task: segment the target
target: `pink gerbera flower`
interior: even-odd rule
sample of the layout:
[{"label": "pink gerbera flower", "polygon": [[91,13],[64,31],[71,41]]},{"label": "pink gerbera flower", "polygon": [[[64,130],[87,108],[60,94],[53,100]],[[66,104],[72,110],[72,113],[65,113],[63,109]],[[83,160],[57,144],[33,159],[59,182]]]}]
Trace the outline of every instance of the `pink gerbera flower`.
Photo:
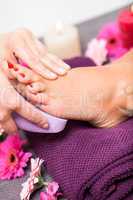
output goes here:
[{"label": "pink gerbera flower", "polygon": [[97,38],[99,39],[103,39],[106,40],[106,47],[108,51],[109,57],[114,58],[112,59],[118,58],[120,57],[128,51],[127,49],[123,47],[122,40],[121,36],[120,35],[119,27],[118,27],[117,23],[112,23],[114,22],[110,23],[109,23],[102,27],[102,28],[99,33]]},{"label": "pink gerbera flower", "polygon": [[28,152],[26,154],[22,149],[22,147],[25,142],[25,141],[20,139],[19,135],[10,135],[1,143],[0,144],[0,179],[10,179],[23,176],[24,174],[24,169],[27,165],[27,163],[32,154]]}]

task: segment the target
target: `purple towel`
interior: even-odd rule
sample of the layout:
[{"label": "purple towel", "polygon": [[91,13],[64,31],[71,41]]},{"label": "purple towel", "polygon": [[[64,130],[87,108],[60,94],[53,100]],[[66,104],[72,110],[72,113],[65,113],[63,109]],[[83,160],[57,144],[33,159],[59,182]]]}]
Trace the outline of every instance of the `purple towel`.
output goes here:
[{"label": "purple towel", "polygon": [[[35,151],[39,156],[45,160],[49,174],[59,183],[64,193],[65,197],[69,200],[120,200],[124,199],[133,200],[133,119],[131,119],[113,128],[105,129],[99,128],[95,128],[85,122],[69,121],[64,131],[60,134],[41,135],[37,134],[37,135],[28,134],[29,139]],[[88,59],[80,59],[78,58],[67,62],[73,67],[82,66],[95,65]]]}]

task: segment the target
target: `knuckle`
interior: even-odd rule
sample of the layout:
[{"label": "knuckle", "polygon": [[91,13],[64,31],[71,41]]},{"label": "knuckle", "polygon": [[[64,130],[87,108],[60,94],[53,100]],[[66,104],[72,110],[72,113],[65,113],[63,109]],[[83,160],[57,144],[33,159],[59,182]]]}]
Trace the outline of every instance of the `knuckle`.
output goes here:
[{"label": "knuckle", "polygon": [[37,123],[38,123],[39,126],[43,126],[46,122],[45,120],[40,118]]},{"label": "knuckle", "polygon": [[18,28],[20,29],[16,29],[16,31],[12,32],[10,39],[10,44],[14,46],[13,47],[17,49],[16,41],[18,41],[18,42],[22,40],[23,40],[24,37],[25,39],[26,35],[30,35],[31,37],[32,33],[30,30],[29,30],[25,28]]},{"label": "knuckle", "polygon": [[38,68],[39,65],[40,67],[40,61],[38,57],[32,57],[31,65],[35,67],[33,68]]},{"label": "knuckle", "polygon": [[55,62],[59,62],[59,58],[55,55],[51,54],[48,54],[48,57],[52,58],[50,59],[57,61]]},{"label": "knuckle", "polygon": [[43,125],[44,123],[44,117],[38,112],[36,108],[34,108],[31,116],[32,120],[36,123],[40,125]]},{"label": "knuckle", "polygon": [[12,33],[10,36],[9,41],[9,45],[11,49],[16,50],[18,49],[17,45],[15,44],[19,43],[22,37],[20,33],[17,31],[13,32]]}]

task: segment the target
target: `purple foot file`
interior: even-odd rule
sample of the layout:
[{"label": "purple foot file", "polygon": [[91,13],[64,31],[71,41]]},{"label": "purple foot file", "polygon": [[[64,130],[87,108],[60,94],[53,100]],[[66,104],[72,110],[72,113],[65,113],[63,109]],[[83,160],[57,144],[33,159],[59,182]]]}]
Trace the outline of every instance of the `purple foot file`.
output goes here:
[{"label": "purple foot file", "polygon": [[56,133],[60,132],[64,129],[67,122],[67,120],[55,117],[50,115],[46,113],[43,113],[44,117],[46,117],[48,121],[49,125],[49,128],[45,129],[44,128],[40,128],[40,127],[24,118],[16,113],[13,113],[13,117],[18,127],[23,130],[31,132],[42,133]]}]

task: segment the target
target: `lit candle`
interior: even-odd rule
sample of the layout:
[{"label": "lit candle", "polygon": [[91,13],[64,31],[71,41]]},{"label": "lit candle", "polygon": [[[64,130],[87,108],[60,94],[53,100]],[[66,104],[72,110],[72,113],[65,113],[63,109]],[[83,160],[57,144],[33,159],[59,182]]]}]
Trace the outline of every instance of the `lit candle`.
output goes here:
[{"label": "lit candle", "polygon": [[45,43],[50,53],[52,53],[63,59],[70,58],[77,56],[80,56],[81,54],[80,42],[79,37],[78,29],[74,26],[70,25],[64,25],[60,22],[56,24],[57,25],[53,27],[46,32],[44,36]]},{"label": "lit candle", "polygon": [[129,48],[133,47],[133,4],[130,8],[130,9],[125,10],[121,12],[118,18],[118,21],[121,33],[122,40],[125,47]]}]

